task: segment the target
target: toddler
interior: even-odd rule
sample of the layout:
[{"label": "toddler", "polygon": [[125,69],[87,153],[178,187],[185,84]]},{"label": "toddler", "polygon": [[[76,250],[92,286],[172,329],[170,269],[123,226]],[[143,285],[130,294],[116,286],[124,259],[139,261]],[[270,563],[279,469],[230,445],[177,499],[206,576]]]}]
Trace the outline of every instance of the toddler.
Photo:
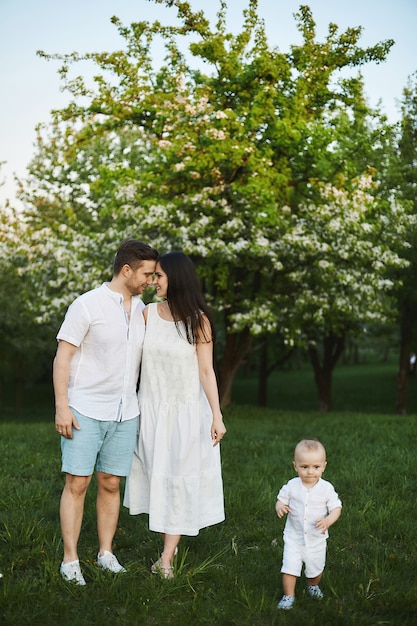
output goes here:
[{"label": "toddler", "polygon": [[332,484],[321,478],[327,464],[325,448],[318,440],[306,439],[299,442],[295,448],[293,466],[298,475],[281,488],[277,497],[276,512],[279,519],[288,514],[284,530],[284,542],[283,559],[281,571],[283,575],[283,596],[277,606],[278,609],[291,609],[294,605],[296,580],[301,574],[301,570],[304,562],[307,589],[310,596],[317,599],[323,598],[323,594],[319,586],[325,564],[328,528],[337,521],[341,513],[342,504]]}]

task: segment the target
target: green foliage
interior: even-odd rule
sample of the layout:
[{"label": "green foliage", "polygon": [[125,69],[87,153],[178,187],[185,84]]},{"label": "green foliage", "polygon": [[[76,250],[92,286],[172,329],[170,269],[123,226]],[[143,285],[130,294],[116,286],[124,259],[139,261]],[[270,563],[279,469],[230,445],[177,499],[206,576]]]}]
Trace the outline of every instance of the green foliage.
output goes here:
[{"label": "green foliage", "polygon": [[[39,243],[35,247],[38,262],[28,263],[28,272],[41,284],[33,306],[38,308],[37,319],[46,323],[48,315],[64,312],[64,304],[106,274],[111,248],[127,235],[151,241],[161,251],[177,247],[193,257],[209,299],[218,314],[222,381],[226,387],[248,348],[247,336],[280,331],[286,344],[315,345],[330,333],[338,336],[357,331],[367,319],[384,319],[390,304],[386,296],[392,285],[386,278],[387,269],[402,266],[398,256],[410,218],[400,205],[378,199],[372,180],[372,168],[378,164],[382,139],[375,143],[379,115],[366,107],[362,78],[341,79],[340,70],[384,60],[393,42],[386,41],[367,48],[359,47],[361,28],[339,33],[337,26],[330,23],[326,40],[318,42],[311,10],[303,5],[295,17],[304,42],[285,54],[269,47],[256,0],[248,0],[241,32],[235,36],[227,30],[227,4],[220,1],[217,22],[213,27],[201,12],[195,14],[190,3],[178,0],[161,3],[177,10],[179,26],[142,22],[124,26],[117,17],[112,20],[123,41],[124,49],[117,52],[42,56],[60,61],[63,86],[74,99],[65,109],[53,113],[51,124],[39,127],[37,150],[21,192],[28,229],[48,239],[48,259]],[[96,70],[92,79],[72,74],[81,61]],[[154,66],[152,55],[155,44],[167,53],[161,67]],[[192,60],[186,59],[183,46],[187,46]]]},{"label": "green foliage", "polygon": [[[413,214],[417,216],[417,201],[415,191],[417,180],[416,166],[417,162],[417,75],[413,75],[404,90],[402,104],[402,117],[396,129],[396,134],[393,138],[394,146],[391,152],[391,160],[386,173],[391,187],[399,198],[407,205]],[[408,309],[415,322],[415,316],[417,309],[417,300],[414,288],[417,268],[417,228],[409,228],[406,237],[410,244],[403,253],[409,262],[408,266],[399,272],[400,281],[399,288],[400,302],[402,302],[402,310]]]},{"label": "green foliage", "polygon": [[[404,90],[402,105],[402,118],[390,138],[391,146],[383,183],[408,209],[413,216],[417,217],[417,206],[415,194],[416,179],[416,158],[417,154],[415,142],[417,130],[417,87],[415,75]],[[400,327],[401,341],[398,389],[399,387],[398,406],[398,412],[405,413],[407,406],[406,393],[407,389],[406,374],[411,351],[414,352],[417,338],[417,298],[415,289],[417,266],[417,231],[415,223],[411,223],[405,234],[405,238],[408,244],[402,252],[403,257],[407,260],[407,265],[392,273],[396,282],[395,291],[398,305],[397,314]]]}]

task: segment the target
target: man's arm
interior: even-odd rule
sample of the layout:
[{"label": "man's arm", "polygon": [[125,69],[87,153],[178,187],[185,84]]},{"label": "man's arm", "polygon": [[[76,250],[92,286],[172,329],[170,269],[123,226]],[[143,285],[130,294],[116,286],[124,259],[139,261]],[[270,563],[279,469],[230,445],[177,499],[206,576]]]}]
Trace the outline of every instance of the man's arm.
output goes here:
[{"label": "man's arm", "polygon": [[77,346],[60,339],[53,365],[53,382],[55,398],[55,406],[56,410],[55,419],[56,431],[63,436],[70,439],[72,438],[72,426],[78,430],[80,429],[76,419],[69,407],[68,402],[68,386],[71,361],[77,349]]}]

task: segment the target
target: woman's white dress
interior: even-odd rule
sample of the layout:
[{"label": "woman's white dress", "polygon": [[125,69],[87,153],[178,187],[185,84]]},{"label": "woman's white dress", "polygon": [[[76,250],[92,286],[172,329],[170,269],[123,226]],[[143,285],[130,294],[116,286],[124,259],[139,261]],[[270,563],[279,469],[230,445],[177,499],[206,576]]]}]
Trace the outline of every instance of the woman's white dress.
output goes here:
[{"label": "woman's white dress", "polygon": [[153,531],[171,534],[196,536],[200,529],[224,521],[224,504],[219,445],[214,447],[210,434],[212,413],[200,382],[196,348],[180,335],[174,322],[165,320],[158,313],[158,304],[149,305],[143,352],[139,396],[140,417],[139,435],[130,475],[127,480],[124,502],[132,514],[149,513],[149,528]]}]

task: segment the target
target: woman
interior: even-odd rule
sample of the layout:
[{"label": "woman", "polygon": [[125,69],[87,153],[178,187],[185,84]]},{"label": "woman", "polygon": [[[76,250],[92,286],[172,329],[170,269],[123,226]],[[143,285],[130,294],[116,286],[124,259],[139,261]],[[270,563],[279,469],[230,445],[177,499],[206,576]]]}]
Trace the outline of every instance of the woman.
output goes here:
[{"label": "woman", "polygon": [[154,283],[159,298],[165,298],[163,302],[149,304],[144,311],[146,326],[139,396],[140,416],[140,431],[131,473],[127,481],[124,503],[132,514],[149,513],[149,529],[163,534],[164,546],[161,556],[151,569],[165,578],[173,578],[173,561],[181,535],[196,536],[200,529],[224,521],[224,508],[219,443],[226,431],[220,408],[218,391],[213,365],[213,327],[207,305],[201,293],[198,278],[191,260],[181,252],[170,252],[160,257],[156,267]]}]

